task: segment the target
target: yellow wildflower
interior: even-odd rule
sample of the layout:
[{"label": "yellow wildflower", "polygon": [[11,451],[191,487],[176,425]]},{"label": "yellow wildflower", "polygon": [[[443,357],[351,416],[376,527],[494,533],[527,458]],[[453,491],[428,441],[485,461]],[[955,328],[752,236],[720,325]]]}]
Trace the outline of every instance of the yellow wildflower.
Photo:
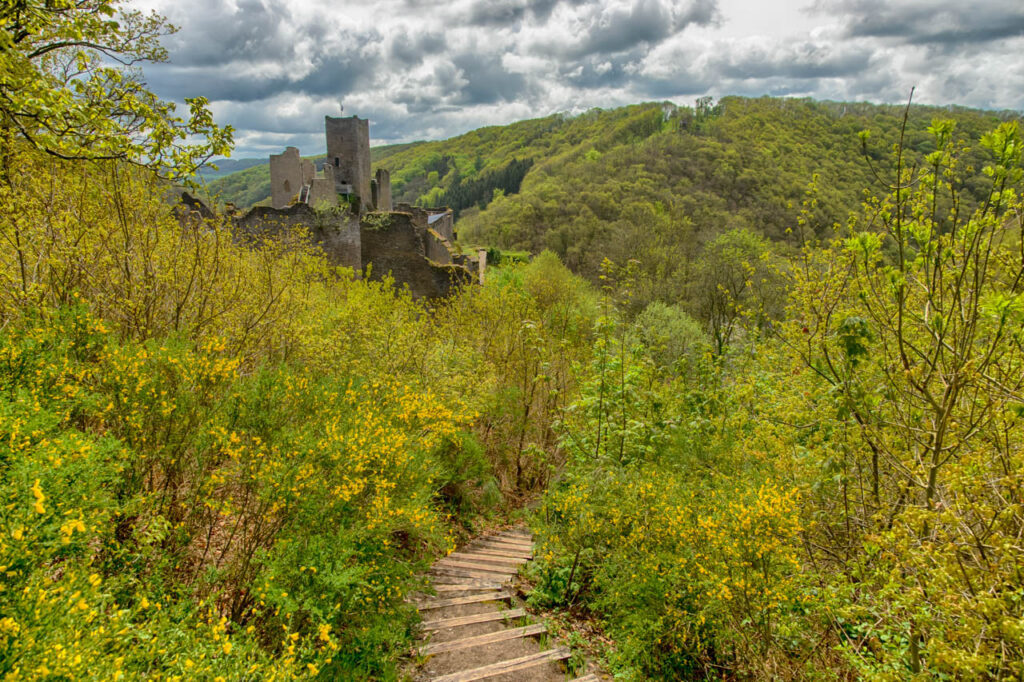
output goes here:
[{"label": "yellow wildflower", "polygon": [[47,497],[43,493],[40,486],[40,480],[36,479],[34,484],[31,490],[35,498],[35,502],[33,506],[34,510],[39,514],[44,514],[45,510],[43,503]]}]

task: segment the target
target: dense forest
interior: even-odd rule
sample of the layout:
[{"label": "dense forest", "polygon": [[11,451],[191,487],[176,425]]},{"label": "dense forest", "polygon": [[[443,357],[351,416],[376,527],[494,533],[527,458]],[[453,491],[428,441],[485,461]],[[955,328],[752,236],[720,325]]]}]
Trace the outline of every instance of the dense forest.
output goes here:
[{"label": "dense forest", "polygon": [[407,290],[333,267],[302,230],[244,246],[225,221],[181,219],[167,202],[169,182],[187,182],[209,159],[229,151],[233,131],[216,125],[201,97],[180,117],[105,55],[131,63],[162,59],[153,17],[129,13],[113,24],[103,1],[64,5],[30,0],[31,13],[0,7],[0,236],[0,620],[0,674],[4,679],[399,680],[417,631],[410,595],[424,588],[423,570],[467,534],[514,516],[530,524],[539,542],[529,605],[587,622],[593,648],[616,679],[1019,679],[1024,671],[1024,141],[1016,118],[970,111],[734,97],[686,108],[657,104],[535,120],[381,152],[400,199],[462,201],[461,239],[534,252],[527,262],[505,262],[445,301],[414,301]]}]

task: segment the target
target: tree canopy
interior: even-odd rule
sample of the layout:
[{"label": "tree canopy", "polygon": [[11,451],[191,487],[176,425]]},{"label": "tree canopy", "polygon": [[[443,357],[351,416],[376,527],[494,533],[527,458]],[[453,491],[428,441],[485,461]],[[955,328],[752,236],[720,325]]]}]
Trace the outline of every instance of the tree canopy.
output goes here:
[{"label": "tree canopy", "polygon": [[172,177],[188,177],[213,156],[230,153],[232,129],[215,125],[205,97],[186,98],[188,117],[178,116],[176,104],[161,100],[145,86],[140,64],[164,61],[168,55],[158,40],[176,30],[161,17],[125,8],[123,0],[6,0],[0,8],[0,123],[6,146],[18,137],[48,154],[65,159],[123,160],[148,167]]}]

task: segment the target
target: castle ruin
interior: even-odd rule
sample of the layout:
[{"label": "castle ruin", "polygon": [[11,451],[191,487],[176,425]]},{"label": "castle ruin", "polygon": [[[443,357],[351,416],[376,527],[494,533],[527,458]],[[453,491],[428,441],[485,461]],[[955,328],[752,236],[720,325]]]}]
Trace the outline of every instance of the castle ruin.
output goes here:
[{"label": "castle ruin", "polygon": [[[389,171],[380,168],[371,176],[369,121],[357,117],[337,118],[325,117],[327,157],[319,172],[312,160],[302,159],[298,148],[288,147],[280,154],[270,155],[271,206],[257,206],[244,213],[229,215],[239,240],[255,243],[286,231],[303,229],[335,265],[353,268],[357,275],[380,279],[390,274],[398,285],[407,285],[415,298],[445,298],[453,288],[482,277],[480,257],[463,254],[457,246],[453,211],[448,208],[422,208],[405,204],[393,205]],[[183,202],[194,211],[196,200],[186,196]]]}]

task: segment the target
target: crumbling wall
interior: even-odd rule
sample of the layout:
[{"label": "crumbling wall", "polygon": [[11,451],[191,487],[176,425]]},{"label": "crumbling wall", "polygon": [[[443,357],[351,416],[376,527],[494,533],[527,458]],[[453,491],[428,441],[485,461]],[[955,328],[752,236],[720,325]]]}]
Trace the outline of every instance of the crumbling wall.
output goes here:
[{"label": "crumbling wall", "polygon": [[375,174],[376,195],[374,198],[374,204],[377,211],[391,211],[393,208],[390,175],[386,169],[378,168]]},{"label": "crumbling wall", "polygon": [[429,227],[437,232],[449,241],[455,241],[454,220],[454,214],[452,210],[445,208],[443,209],[426,209],[428,215],[427,222]]},{"label": "crumbling wall", "polygon": [[309,206],[318,209],[329,208],[337,206],[338,202],[338,197],[333,178],[328,177],[324,178],[313,178],[310,184],[310,188],[307,202]]},{"label": "crumbling wall", "polygon": [[349,185],[358,200],[359,210],[363,212],[369,211],[372,203],[370,183],[371,178],[369,136],[369,122],[356,116],[341,118],[326,116],[325,121],[325,129],[327,145],[327,163],[334,166],[334,176],[338,192],[345,192],[344,186]]},{"label": "crumbling wall", "polygon": [[257,243],[263,238],[296,233],[303,229],[307,230],[312,241],[321,247],[332,264],[349,267],[359,272],[363,266],[361,251],[360,226],[358,217],[344,211],[315,211],[306,204],[295,204],[283,209],[268,207],[256,207],[234,219],[235,234]]},{"label": "crumbling wall", "polygon": [[452,255],[453,249],[450,243],[441,235],[433,229],[428,229],[424,238],[426,257],[438,264],[451,264],[453,261]]},{"label": "crumbling wall", "polygon": [[303,187],[303,164],[298,149],[294,147],[289,147],[281,154],[270,156],[271,194],[272,206],[279,209],[287,206]]},{"label": "crumbling wall", "polygon": [[382,279],[390,273],[399,285],[406,284],[415,298],[440,298],[448,296],[456,288],[475,279],[465,267],[451,264],[450,255],[446,265],[423,256],[427,253],[426,231],[415,224],[414,214],[393,212],[388,213],[373,213],[363,217],[361,225],[361,254],[364,271],[369,268],[371,279]]},{"label": "crumbling wall", "polygon": [[191,213],[196,213],[203,220],[212,220],[216,218],[215,213],[201,200],[192,196],[188,191],[182,191],[180,197],[181,205],[178,209],[179,219],[183,216],[187,216]]},{"label": "crumbling wall", "polygon": [[315,177],[316,175],[316,167],[314,161],[307,159],[301,159],[302,177],[302,181],[304,185],[310,185]]}]

